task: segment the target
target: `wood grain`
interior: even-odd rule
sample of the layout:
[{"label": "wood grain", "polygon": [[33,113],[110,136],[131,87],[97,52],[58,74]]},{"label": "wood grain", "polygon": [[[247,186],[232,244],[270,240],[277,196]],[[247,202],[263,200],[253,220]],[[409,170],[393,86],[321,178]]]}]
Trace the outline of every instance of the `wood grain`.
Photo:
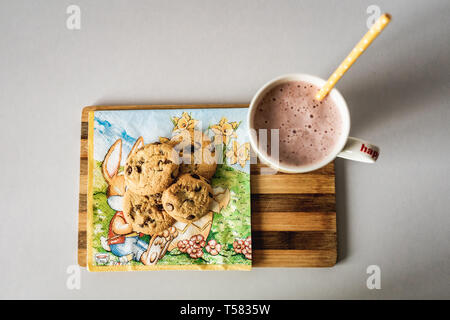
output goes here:
[{"label": "wood grain", "polygon": [[252,211],[252,230],[255,231],[327,231],[336,232],[336,216],[334,212],[258,212]]},{"label": "wood grain", "polygon": [[[283,194],[279,193],[275,194],[257,194],[252,191],[251,200],[251,206],[252,212],[295,212],[299,211],[308,212],[335,212],[335,194],[293,194],[287,193]],[[282,188],[281,184],[280,188]]]},{"label": "wood grain", "polygon": [[[306,173],[307,174],[267,175],[254,175],[251,180],[251,189],[254,193],[261,194],[269,194],[278,193],[283,194],[288,193],[292,194],[315,193],[321,194],[326,193],[334,193],[334,176],[326,175],[318,175]],[[283,187],[279,188],[281,184]]]},{"label": "wood grain", "polygon": [[[261,174],[267,166],[258,163],[251,166],[251,188],[253,259],[253,267],[331,267],[336,263],[337,257],[335,185],[334,164],[332,163],[311,173],[299,174],[289,174],[278,172],[274,174]],[[98,110],[172,109],[195,108],[240,108],[248,106],[243,104],[225,105],[211,104],[207,105],[181,105],[109,106],[93,106],[84,108],[81,119],[79,208],[78,231],[78,262],[80,266],[86,266],[86,226],[87,208],[86,203],[87,197],[88,117],[88,112]]]},{"label": "wood grain", "polygon": [[327,231],[253,231],[252,234],[252,245],[255,249],[262,250],[320,250],[333,249],[333,244],[337,235],[333,232]]},{"label": "wood grain", "polygon": [[336,249],[326,250],[263,250],[255,249],[253,252],[253,267],[270,267],[274,268],[283,267],[331,267],[335,265],[337,257]]}]

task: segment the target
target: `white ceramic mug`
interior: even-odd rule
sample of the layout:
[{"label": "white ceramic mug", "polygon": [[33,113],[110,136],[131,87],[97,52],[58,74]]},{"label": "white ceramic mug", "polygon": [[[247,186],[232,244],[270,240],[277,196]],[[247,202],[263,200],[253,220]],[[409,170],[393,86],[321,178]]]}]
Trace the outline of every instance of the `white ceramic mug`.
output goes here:
[{"label": "white ceramic mug", "polygon": [[379,147],[360,139],[349,137],[350,127],[350,116],[347,104],[343,97],[337,89],[333,88],[329,94],[329,98],[331,98],[339,110],[342,118],[342,133],[337,143],[328,155],[320,161],[310,165],[294,166],[289,166],[283,165],[268,156],[258,148],[258,143],[257,134],[254,128],[254,116],[260,101],[272,88],[280,84],[293,81],[303,81],[314,85],[320,88],[326,83],[326,80],[313,76],[305,74],[291,74],[278,77],[268,82],[256,93],[251,102],[249,107],[248,118],[250,143],[253,149],[257,154],[261,161],[266,163],[275,169],[283,172],[294,173],[300,173],[312,171],[322,167],[326,165],[338,157],[368,163],[373,163],[377,160],[380,153]]}]

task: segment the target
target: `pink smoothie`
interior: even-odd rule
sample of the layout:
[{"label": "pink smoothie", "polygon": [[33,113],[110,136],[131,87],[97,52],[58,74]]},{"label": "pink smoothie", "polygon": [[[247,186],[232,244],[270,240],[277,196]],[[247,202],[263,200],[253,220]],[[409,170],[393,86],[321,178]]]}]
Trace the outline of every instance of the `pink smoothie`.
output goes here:
[{"label": "pink smoothie", "polygon": [[[291,166],[309,165],[320,162],[330,153],[338,142],[341,134],[342,122],[341,114],[332,100],[328,96],[320,102],[313,99],[319,88],[309,83],[300,81],[292,81],[276,86],[266,93],[258,105],[255,111],[253,128],[257,129],[279,129],[279,158],[280,164]],[[275,142],[270,140],[270,131],[268,130],[268,152],[270,157],[271,144]]]}]

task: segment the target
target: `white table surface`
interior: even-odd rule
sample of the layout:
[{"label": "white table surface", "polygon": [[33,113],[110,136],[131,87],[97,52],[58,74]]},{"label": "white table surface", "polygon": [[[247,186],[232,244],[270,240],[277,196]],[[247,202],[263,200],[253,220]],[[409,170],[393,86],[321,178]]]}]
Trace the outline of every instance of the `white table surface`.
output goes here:
[{"label": "white table surface", "polygon": [[[450,5],[450,1],[312,1],[105,1],[35,1],[1,0],[0,5],[0,133],[2,145],[0,191],[2,204],[0,230],[0,298],[94,298],[203,299],[396,298],[450,298]],[[390,25],[337,85],[350,106],[353,125],[351,134],[381,145],[381,157],[375,166],[340,160],[336,162],[338,214],[339,262],[333,269],[255,269],[251,272],[177,272],[91,273],[81,270],[81,290],[66,289],[67,268],[76,263],[79,161],[80,115],[83,106],[101,104],[247,103],[262,84],[280,74],[302,72],[327,77],[366,31],[367,7],[374,4],[394,15]],[[81,7],[81,30],[68,30],[66,9],[71,3]],[[377,264],[381,270],[381,290],[368,290],[366,267]]]}]

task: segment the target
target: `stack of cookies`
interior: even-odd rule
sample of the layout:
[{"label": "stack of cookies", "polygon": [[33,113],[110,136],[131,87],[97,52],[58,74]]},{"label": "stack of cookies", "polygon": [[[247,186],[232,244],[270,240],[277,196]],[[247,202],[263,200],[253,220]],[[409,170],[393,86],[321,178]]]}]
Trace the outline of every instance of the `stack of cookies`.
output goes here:
[{"label": "stack of cookies", "polygon": [[134,231],[152,235],[157,234],[168,228],[177,221],[188,223],[199,219],[211,211],[213,200],[212,188],[210,184],[210,180],[214,174],[217,166],[214,153],[210,148],[211,144],[208,138],[198,131],[189,131],[185,130],[188,134],[174,136],[172,139],[162,138],[160,142],[148,144],[134,151],[127,160],[124,169],[125,182],[127,187],[124,197],[123,209],[126,222],[132,225]]}]

